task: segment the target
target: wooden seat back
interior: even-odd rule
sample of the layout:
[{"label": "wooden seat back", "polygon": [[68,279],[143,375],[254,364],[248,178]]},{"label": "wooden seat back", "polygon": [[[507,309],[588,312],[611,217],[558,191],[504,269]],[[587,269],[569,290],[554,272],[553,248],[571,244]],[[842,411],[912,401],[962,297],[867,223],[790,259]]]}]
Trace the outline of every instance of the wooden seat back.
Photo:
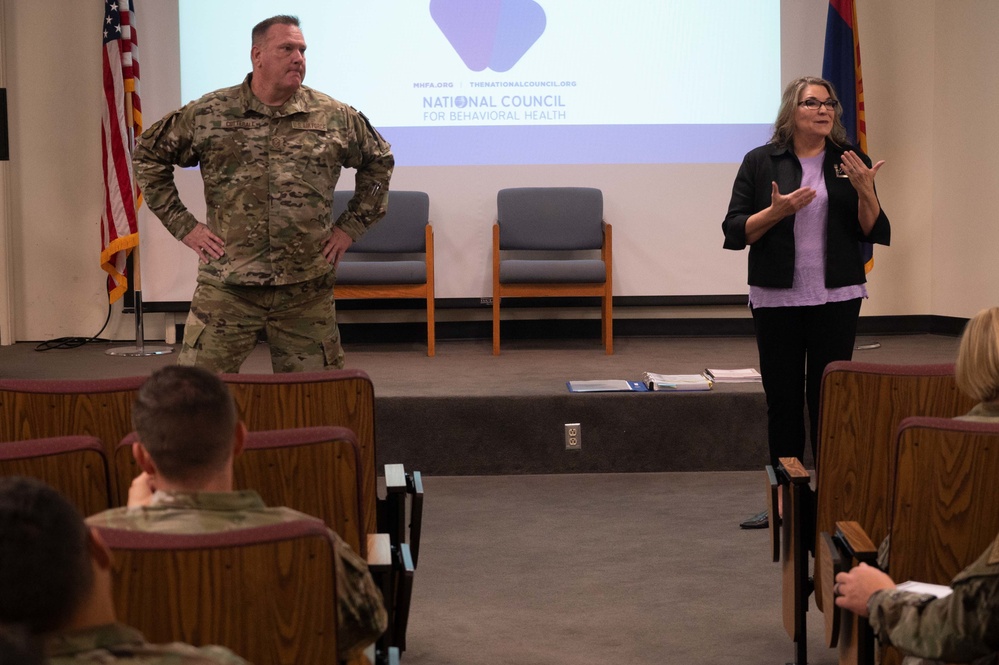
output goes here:
[{"label": "wooden seat back", "polygon": [[[116,444],[131,431],[131,408],[135,395],[147,377],[137,376],[122,378],[86,380],[32,380],[0,379],[0,441],[14,441],[65,436],[84,435],[95,437],[103,443],[107,459],[112,458]],[[112,494],[116,491],[112,477]]]},{"label": "wooden seat back", "polygon": [[[826,367],[822,382],[816,488],[816,518],[814,538],[823,532],[835,532],[836,520],[857,521],[876,543],[888,533],[889,505],[895,471],[895,432],[903,419],[910,416],[929,416],[949,418],[964,414],[973,407],[975,402],[957,389],[952,365],[892,365],[838,361]],[[822,610],[821,589],[817,588],[816,601]]]},{"label": "wooden seat back", "polygon": [[[899,427],[896,478],[890,529],[891,537],[887,573],[898,582],[910,580],[946,585],[962,570],[978,559],[999,533],[999,503],[996,492],[996,480],[999,476],[999,424],[935,418],[906,418]],[[900,664],[903,655],[897,649],[889,648],[883,652],[881,662],[885,665]]]},{"label": "wooden seat back", "polygon": [[999,502],[996,491],[996,480],[999,476],[999,424],[935,418],[916,417],[903,420],[898,433],[898,457],[891,527],[891,544],[888,572],[900,580],[911,579],[945,585],[959,572],[979,557],[999,532]]},{"label": "wooden seat back", "polygon": [[243,453],[235,461],[235,485],[237,489],[251,489],[257,491],[267,505],[288,507],[320,519],[363,557],[367,557],[367,541],[362,522],[361,472],[358,446],[353,432],[343,427],[314,427],[289,430],[275,430],[249,433]]},{"label": "wooden seat back", "polygon": [[305,520],[211,534],[177,535],[99,528],[100,534],[113,551],[114,602],[119,620],[140,630],[153,644],[180,641],[196,645],[219,644],[227,647],[250,662],[283,665],[325,665],[336,662],[337,622],[333,540],[327,528],[319,521]]},{"label": "wooden seat back", "polygon": [[91,436],[65,436],[0,443],[0,476],[23,476],[37,478],[47,483],[72,502],[85,517],[112,507],[111,482],[109,475],[109,468],[104,446],[100,440]]},{"label": "wooden seat back", "polygon": [[[363,531],[360,456],[355,436],[349,429],[338,427],[314,427],[248,433],[242,453],[234,461],[234,488],[238,490],[255,490],[267,505],[287,507],[320,519],[363,557],[367,555],[367,538]],[[129,483],[140,471],[132,454],[132,444],[139,440],[134,431],[118,445],[113,461],[119,489],[115,504],[123,507],[127,503]]]},{"label": "wooden seat back", "polygon": [[333,370],[273,375],[226,374],[222,376],[232,391],[240,417],[251,431],[279,430],[323,426],[345,427],[353,432],[358,446],[361,478],[361,508],[364,533],[377,533],[374,388],[367,374],[359,370]]}]

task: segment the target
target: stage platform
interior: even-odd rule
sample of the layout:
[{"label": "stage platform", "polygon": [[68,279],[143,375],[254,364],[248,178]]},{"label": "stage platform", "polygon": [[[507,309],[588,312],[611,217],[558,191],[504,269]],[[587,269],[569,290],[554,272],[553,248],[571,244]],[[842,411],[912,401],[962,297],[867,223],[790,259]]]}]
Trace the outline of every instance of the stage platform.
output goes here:
[{"label": "stage platform", "polygon": [[[679,471],[735,471],[761,468],[767,458],[765,397],[759,384],[717,385],[708,393],[569,393],[565,381],[592,379],[639,379],[644,371],[673,374],[696,373],[709,368],[759,367],[755,343],[752,337],[643,338],[617,337],[614,356],[606,356],[597,340],[539,341],[512,340],[504,343],[502,355],[493,357],[489,340],[438,341],[436,358],[427,358],[424,344],[346,344],[347,367],[365,370],[374,382],[376,398],[376,438],[379,462],[398,462],[429,475],[467,475]],[[140,358],[109,356],[104,351],[128,343],[93,343],[77,348],[36,352],[33,342],[0,347],[0,376],[26,378],[82,378],[147,375],[156,368],[176,361],[176,354]],[[954,362],[959,338],[940,335],[896,335],[858,338],[858,345],[880,344],[880,348],[855,351],[855,360],[902,364]],[[271,373],[266,346],[261,344],[244,365],[242,372]],[[564,424],[581,423],[581,451],[565,450]]]}]

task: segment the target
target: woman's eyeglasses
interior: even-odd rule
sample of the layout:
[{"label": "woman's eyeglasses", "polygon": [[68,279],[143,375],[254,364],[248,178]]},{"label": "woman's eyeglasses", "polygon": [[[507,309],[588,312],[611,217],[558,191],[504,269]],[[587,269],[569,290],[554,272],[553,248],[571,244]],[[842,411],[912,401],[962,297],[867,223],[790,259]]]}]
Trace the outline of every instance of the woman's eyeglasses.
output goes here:
[{"label": "woman's eyeglasses", "polygon": [[836,100],[832,99],[825,101],[820,101],[814,98],[808,98],[798,103],[798,105],[806,108],[810,110],[817,110],[824,105],[829,111],[834,112],[840,103]]}]

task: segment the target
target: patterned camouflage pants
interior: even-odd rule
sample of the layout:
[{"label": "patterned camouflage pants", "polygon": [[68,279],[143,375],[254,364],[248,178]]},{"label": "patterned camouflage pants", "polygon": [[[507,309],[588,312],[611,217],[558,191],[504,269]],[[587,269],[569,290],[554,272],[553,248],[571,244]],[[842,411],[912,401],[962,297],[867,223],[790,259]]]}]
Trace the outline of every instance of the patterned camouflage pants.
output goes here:
[{"label": "patterned camouflage pants", "polygon": [[177,364],[198,366],[222,373],[236,373],[258,341],[258,332],[264,331],[270,347],[273,372],[278,373],[343,368],[344,361],[333,301],[335,276],[332,272],[322,277],[302,283],[279,286],[235,286],[199,282],[192,300],[190,312],[185,324],[183,344]]}]

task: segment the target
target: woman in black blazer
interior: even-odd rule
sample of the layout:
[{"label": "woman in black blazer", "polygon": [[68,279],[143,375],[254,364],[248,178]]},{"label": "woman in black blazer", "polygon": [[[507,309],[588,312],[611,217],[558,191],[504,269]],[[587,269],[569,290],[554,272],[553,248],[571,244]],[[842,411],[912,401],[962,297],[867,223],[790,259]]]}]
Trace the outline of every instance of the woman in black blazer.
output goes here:
[{"label": "woman in black blazer", "polygon": [[[784,91],[771,141],[747,153],[736,178],[727,215],[722,225],[726,249],[741,250],[749,245],[748,276],[750,299],[768,408],[768,439],[771,465],[777,466],[779,457],[803,457],[805,441],[804,409],[807,401],[813,459],[816,453],[820,380],[825,367],[830,361],[851,359],[862,298],[867,298],[865,270],[861,243],[890,244],[890,225],[875,193],[874,180],[884,161],[872,165],[870,158],[849,144],[841,118],[842,110],[831,83],[816,77],[803,77],[791,82]],[[762,528],[768,525],[765,511],[741,523],[742,528]]]}]

